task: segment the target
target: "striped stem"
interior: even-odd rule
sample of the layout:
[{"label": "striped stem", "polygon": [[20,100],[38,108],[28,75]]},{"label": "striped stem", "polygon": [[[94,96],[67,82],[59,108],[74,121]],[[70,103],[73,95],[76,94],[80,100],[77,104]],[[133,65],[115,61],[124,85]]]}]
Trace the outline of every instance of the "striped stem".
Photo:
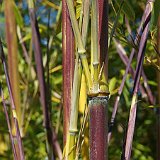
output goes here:
[{"label": "striped stem", "polygon": [[14,142],[14,138],[13,138],[11,126],[8,113],[7,111],[7,107],[4,99],[4,97],[3,91],[0,85],[0,93],[2,98],[2,102],[3,106],[6,119],[8,127],[9,134],[11,142],[13,154],[14,160],[17,160],[18,159],[17,156],[16,150]]},{"label": "striped stem", "polygon": [[136,116],[137,104],[137,95],[139,87],[139,85],[142,69],[144,57],[146,45],[149,29],[150,19],[152,8],[152,3],[149,3],[150,8],[149,6],[150,11],[145,22],[143,26],[143,30],[140,42],[138,54],[138,60],[136,68],[136,74],[134,82],[133,92],[132,103],[130,111],[128,126],[126,140],[125,147],[125,151],[124,153],[126,160],[130,160],[131,156],[132,144],[134,131],[135,125]]},{"label": "striped stem", "polygon": [[63,130],[63,143],[64,147],[66,145],[67,133],[69,130],[70,108],[71,106],[71,97],[73,80],[74,66],[74,51],[75,53],[74,44],[74,37],[69,16],[68,8],[67,7],[66,0],[63,0],[62,3],[62,33],[63,39],[62,43],[63,53]]},{"label": "striped stem", "polygon": [[93,79],[93,85],[92,90],[93,88],[92,92],[94,93],[98,93],[99,88],[98,79],[99,69],[99,65],[98,48],[98,15],[99,13],[97,0],[92,0],[91,3],[92,1],[91,17],[91,76]]},{"label": "striped stem", "polygon": [[90,148],[89,152],[90,158],[92,160],[98,160],[96,159],[102,160],[106,160],[107,158],[107,136],[106,138],[107,132],[107,105],[108,101],[107,97],[91,97],[89,100],[89,105],[88,103],[89,111],[89,124],[90,128],[89,132],[90,144]]},{"label": "striped stem", "polygon": [[6,78],[7,88],[8,86],[9,95],[11,103],[11,107],[13,120],[13,124],[15,128],[15,132],[14,135],[16,140],[18,144],[15,144],[15,148],[18,159],[24,160],[25,159],[23,147],[21,138],[20,131],[19,127],[18,122],[16,111],[16,107],[14,102],[13,95],[12,91],[11,84],[9,77],[8,71],[6,63],[6,61],[2,45],[1,40],[0,42],[0,55],[4,70]]},{"label": "striped stem", "polygon": [[[110,123],[109,133],[108,137],[108,141],[110,141],[111,137],[112,127],[113,129],[115,117],[118,109],[118,105],[119,103],[120,97],[122,93],[126,78],[127,78],[127,73],[128,75],[129,69],[132,73],[133,72],[131,68],[130,70],[131,63],[134,55],[135,53],[135,49],[133,48],[131,52],[129,60],[127,64],[125,73],[123,77],[122,84],[121,82],[120,90],[118,92],[118,97],[117,95],[116,99],[112,113],[112,115]],[[138,33],[136,34],[138,34],[135,40],[136,45],[138,42],[138,37],[143,33],[141,33],[143,26],[143,25],[147,20],[148,16],[151,12],[149,0],[146,6],[145,10],[142,17],[141,23],[138,29]],[[143,91],[141,87],[140,86],[141,90],[142,91]],[[125,60],[126,58],[126,57],[124,58]],[[123,57],[121,58],[123,59]]]},{"label": "striped stem", "polygon": [[86,51],[84,47],[83,40],[82,42],[82,37],[80,33],[79,26],[78,28],[78,23],[76,19],[74,8],[73,1],[69,0],[66,0],[68,8],[71,21],[73,30],[74,32],[75,39],[77,44],[78,52],[78,53],[80,56],[83,68],[84,68],[85,75],[86,77],[89,90],[89,92],[92,91],[92,82],[89,69],[87,58],[85,53]]},{"label": "striped stem", "polygon": [[[11,86],[13,94],[13,98],[16,108],[17,115],[18,121],[18,122],[20,129],[21,135],[23,135],[22,130],[21,113],[20,96],[19,81],[18,64],[18,51],[16,29],[16,22],[14,12],[14,5],[15,5],[13,0],[5,0],[4,2],[5,9],[6,29],[6,36],[8,52],[8,70]],[[14,132],[14,128],[12,128],[13,134]],[[11,17],[13,18],[10,18]]]}]

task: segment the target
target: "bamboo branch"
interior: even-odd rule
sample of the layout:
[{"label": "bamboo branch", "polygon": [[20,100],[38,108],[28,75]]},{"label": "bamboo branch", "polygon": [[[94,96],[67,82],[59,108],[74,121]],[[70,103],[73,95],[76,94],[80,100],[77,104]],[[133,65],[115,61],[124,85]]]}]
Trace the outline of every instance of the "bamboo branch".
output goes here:
[{"label": "bamboo branch", "polygon": [[134,83],[133,92],[132,102],[130,112],[128,125],[126,141],[125,146],[125,151],[124,153],[126,160],[129,160],[131,156],[132,144],[134,131],[135,125],[136,116],[137,104],[137,95],[139,87],[139,83],[141,75],[142,68],[143,62],[145,51],[146,45],[149,29],[150,19],[152,8],[152,3],[154,2],[150,2],[148,3],[149,7],[149,10],[147,16],[147,18],[143,26],[143,30],[140,42],[138,54],[138,60],[136,68],[136,74]]},{"label": "bamboo branch", "polygon": [[73,30],[74,32],[75,39],[77,44],[78,49],[78,53],[80,56],[83,68],[84,68],[85,75],[86,77],[89,90],[89,92],[92,91],[92,82],[89,69],[87,58],[85,53],[86,51],[84,47],[82,39],[78,25],[78,23],[76,19],[74,8],[73,1],[69,0],[66,0],[68,8],[71,21]]},{"label": "bamboo branch", "polygon": [[[118,105],[119,103],[120,97],[122,93],[126,78],[127,78],[127,75],[129,71],[129,68],[131,71],[132,72],[133,72],[132,69],[131,70],[130,68],[132,60],[135,53],[135,49],[133,48],[130,55],[129,60],[127,64],[125,74],[124,74],[122,82],[120,88],[118,92],[118,97],[117,95],[116,99],[112,113],[112,115],[110,123],[109,133],[108,137],[108,141],[110,141],[112,129],[114,125],[114,122],[116,114],[118,109]],[[135,41],[136,45],[138,42],[138,38],[143,32],[141,33],[143,26],[144,23],[146,22],[149,15],[151,11],[150,9],[150,5],[149,0],[147,4],[144,12],[142,18],[140,25],[138,29],[138,31]],[[142,88],[141,89],[143,92]],[[126,59],[125,57],[124,59]]]},{"label": "bamboo branch", "polygon": [[16,135],[14,135],[18,143],[18,146],[16,143],[15,146],[16,154],[18,158],[19,159],[23,160],[25,159],[24,154],[24,152],[21,138],[20,131],[18,123],[17,115],[16,111],[16,107],[14,102],[12,90],[10,81],[7,68],[6,61],[2,45],[1,40],[0,41],[0,55],[4,70],[6,78],[7,85],[9,93],[9,95],[11,103],[11,107],[13,120],[13,124],[15,128],[15,132],[14,134]]},{"label": "bamboo branch", "polygon": [[16,150],[14,142],[14,138],[13,138],[11,126],[8,113],[7,111],[7,107],[4,99],[4,94],[3,93],[2,86],[0,86],[0,94],[2,98],[2,102],[4,110],[7,123],[8,127],[9,134],[11,142],[13,154],[14,159],[17,160],[18,159],[17,156]]}]

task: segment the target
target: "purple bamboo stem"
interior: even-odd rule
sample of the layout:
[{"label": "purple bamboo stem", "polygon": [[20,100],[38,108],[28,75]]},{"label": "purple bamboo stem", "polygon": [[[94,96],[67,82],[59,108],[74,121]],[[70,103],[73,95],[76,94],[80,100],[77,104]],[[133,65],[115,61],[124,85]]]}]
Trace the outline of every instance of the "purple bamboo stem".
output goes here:
[{"label": "purple bamboo stem", "polygon": [[67,136],[69,129],[70,112],[71,104],[71,99],[72,87],[74,71],[74,50],[75,52],[74,45],[74,37],[70,19],[68,9],[66,2],[66,0],[62,0],[62,33],[63,39],[62,37],[63,59],[63,144],[65,147]]},{"label": "purple bamboo stem", "polygon": [[[126,78],[127,78],[127,73],[128,75],[129,69],[132,73],[133,71],[134,70],[130,69],[131,63],[135,53],[135,49],[133,48],[130,55],[128,62],[128,63],[125,62],[127,65],[125,73],[123,77],[122,82],[120,88],[118,92],[118,97],[117,95],[116,99],[112,113],[112,117],[111,118],[109,131],[108,136],[108,142],[110,141],[112,132],[112,127],[113,129],[115,117],[118,109],[118,105],[119,103],[120,97],[122,93]],[[151,11],[148,9],[150,9],[150,5],[149,4],[150,0],[149,0],[146,6],[146,8],[142,17],[141,23],[138,29],[138,33],[136,38],[135,41],[136,45],[138,42],[138,37],[143,33],[141,33],[143,26],[144,23],[147,19],[147,17]],[[126,60],[126,58],[122,57],[123,60]],[[142,92],[143,93],[142,87],[140,87]]]},{"label": "purple bamboo stem", "polygon": [[99,44],[100,60],[100,64],[102,65],[104,61],[105,63],[105,72],[107,75],[108,77],[108,65],[107,67],[108,63],[108,0],[98,0],[97,3],[98,1],[99,9],[99,34],[98,32]]},{"label": "purple bamboo stem", "polygon": [[6,104],[4,98],[3,92],[2,88],[0,88],[0,92],[2,99],[3,106],[6,119],[8,127],[9,134],[11,142],[13,153],[14,159],[17,160],[18,159],[17,156],[16,149],[15,148],[14,141],[12,133],[11,126],[8,113],[7,110]]},{"label": "purple bamboo stem", "polygon": [[136,116],[137,104],[137,96],[139,85],[142,69],[144,56],[145,52],[146,44],[149,30],[149,26],[151,11],[151,7],[148,11],[149,14],[146,15],[148,16],[144,24],[143,32],[141,38],[139,47],[138,56],[138,60],[136,68],[136,74],[134,82],[133,97],[136,100],[132,99],[132,103],[130,111],[128,126],[127,133],[126,141],[125,145],[125,149],[124,153],[125,157],[126,160],[130,160],[132,147],[133,136],[134,132]]},{"label": "purple bamboo stem", "polygon": [[107,156],[107,135],[106,137],[107,131],[107,105],[108,101],[107,97],[91,97],[89,101],[89,124],[90,128],[89,132],[90,140],[90,160],[104,160],[108,159]]},{"label": "purple bamboo stem", "polygon": [[[146,76],[144,72],[144,70],[142,70],[142,75],[144,83],[144,87],[146,88],[146,92],[145,91],[142,85],[140,83],[140,90],[142,94],[143,99],[144,98],[148,98],[147,97],[148,94],[149,102],[152,104],[154,104],[154,97],[151,90],[149,84],[148,86],[148,81]],[[115,41],[116,46],[117,50],[117,51],[123,62],[126,66],[126,68],[129,62],[129,60],[125,51],[121,44],[119,42]],[[135,72],[134,69],[130,66],[129,72],[131,73],[133,80],[135,76]],[[147,95],[146,93],[147,92]]]},{"label": "purple bamboo stem", "polygon": [[38,80],[39,82],[40,94],[40,98],[42,106],[43,114],[44,118],[43,120],[43,124],[46,130],[47,142],[49,146],[48,158],[49,157],[51,158],[49,159],[54,159],[54,157],[53,153],[56,153],[60,159],[62,158],[62,154],[60,146],[57,140],[56,135],[52,127],[51,123],[51,119],[49,110],[49,106],[47,103],[46,83],[45,81],[44,74],[44,69],[42,61],[42,53],[40,45],[40,36],[38,24],[34,8],[29,8],[29,11],[31,23],[32,33],[33,44],[35,55],[34,53],[35,58],[37,73]]},{"label": "purple bamboo stem", "polygon": [[7,69],[7,67],[4,53],[1,41],[0,42],[0,55],[4,69],[5,74],[6,78],[7,85],[9,93],[11,104],[12,110],[12,114],[14,122],[14,123],[16,130],[16,137],[18,144],[18,146],[20,154],[21,160],[24,160],[25,159],[23,147],[20,133],[19,129],[18,122],[16,114],[16,108],[14,103],[13,96],[11,88],[11,85]]},{"label": "purple bamboo stem", "polygon": [[[131,61],[129,60],[123,47],[119,42],[115,41],[116,46],[117,50],[118,53],[123,62],[126,66],[127,68],[127,65],[131,64],[131,62],[132,60]],[[142,95],[142,97],[146,98],[147,96],[147,95],[142,85],[140,83],[140,88]],[[135,78],[135,73],[134,69],[130,66],[129,65],[129,70],[127,73],[128,74],[129,71],[131,74],[133,79]],[[131,55],[132,58],[133,60],[133,58]]]}]

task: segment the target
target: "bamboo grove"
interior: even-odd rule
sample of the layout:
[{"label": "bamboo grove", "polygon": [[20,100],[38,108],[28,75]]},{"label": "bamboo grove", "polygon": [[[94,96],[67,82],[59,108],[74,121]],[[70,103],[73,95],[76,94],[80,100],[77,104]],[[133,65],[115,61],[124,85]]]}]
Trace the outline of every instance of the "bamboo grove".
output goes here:
[{"label": "bamboo grove", "polygon": [[104,160],[108,159],[115,160],[128,160],[132,159],[149,160],[160,159],[160,86],[160,4],[159,0],[142,0],[138,1],[116,0],[57,0],[53,1],[49,0],[0,0],[0,7],[0,112],[0,159],[7,159],[22,160],[26,159],[73,160]]}]

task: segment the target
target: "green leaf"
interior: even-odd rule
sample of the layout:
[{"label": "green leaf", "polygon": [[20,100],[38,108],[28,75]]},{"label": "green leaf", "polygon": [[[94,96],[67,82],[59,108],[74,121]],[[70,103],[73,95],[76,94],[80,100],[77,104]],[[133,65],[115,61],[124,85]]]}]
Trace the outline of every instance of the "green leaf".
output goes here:
[{"label": "green leaf", "polygon": [[109,85],[109,91],[112,92],[116,87],[117,79],[114,77],[110,80]]},{"label": "green leaf", "polygon": [[[129,20],[134,21],[135,17],[135,15],[134,8],[133,10],[131,3],[130,5],[130,1],[124,0],[124,2],[123,6],[122,9],[123,13],[126,15]],[[116,2],[120,8],[122,2],[123,2],[122,0],[116,0]]]},{"label": "green leaf", "polygon": [[14,12],[17,24],[21,27],[19,28],[23,28],[24,24],[23,21],[23,19],[19,10],[16,4],[14,2]]},{"label": "green leaf", "polygon": [[152,16],[152,21],[153,25],[157,26],[155,25],[157,25],[158,18],[160,14],[160,1],[159,0],[155,0],[153,11]]}]

